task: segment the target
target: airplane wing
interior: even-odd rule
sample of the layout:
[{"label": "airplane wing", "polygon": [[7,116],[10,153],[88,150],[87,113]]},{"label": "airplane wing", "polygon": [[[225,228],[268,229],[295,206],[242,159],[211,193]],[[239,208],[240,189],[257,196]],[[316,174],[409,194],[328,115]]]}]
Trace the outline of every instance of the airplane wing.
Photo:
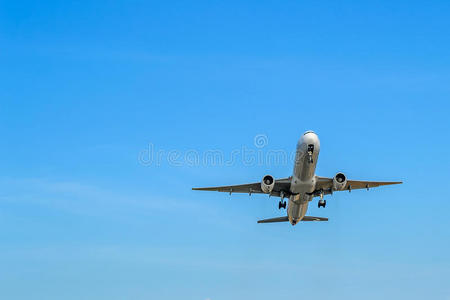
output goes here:
[{"label": "airplane wing", "polygon": [[[265,193],[261,189],[261,182],[252,183],[237,185],[222,186],[212,187],[192,188],[192,190],[210,191],[214,191],[232,193],[246,193],[250,194],[255,193]],[[291,178],[289,176],[288,178],[276,179],[274,187],[270,195],[279,197],[281,191],[285,191],[284,192],[287,197],[290,189]]]},{"label": "airplane wing", "polygon": [[[366,181],[348,180],[343,190],[351,191],[355,189],[367,189],[387,185],[401,184],[404,182],[395,182],[391,181],[387,182],[371,181]],[[334,191],[332,191],[333,182],[333,178],[320,177],[318,175],[316,178],[316,189],[314,193],[317,197],[322,189],[325,194],[330,194]]]}]

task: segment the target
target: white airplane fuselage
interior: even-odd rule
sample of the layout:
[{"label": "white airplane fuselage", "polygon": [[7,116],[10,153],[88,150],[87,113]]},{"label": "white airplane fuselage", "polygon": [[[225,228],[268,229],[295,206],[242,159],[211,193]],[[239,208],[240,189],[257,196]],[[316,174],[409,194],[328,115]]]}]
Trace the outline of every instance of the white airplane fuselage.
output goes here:
[{"label": "white airplane fuselage", "polygon": [[314,192],[316,183],[315,172],[317,161],[320,150],[320,142],[318,137],[313,131],[308,131],[299,139],[297,146],[293,173],[291,181],[291,185],[290,189],[291,195],[289,198],[287,213],[290,223],[293,225],[297,224],[305,215],[307,211],[309,202],[313,199],[313,195],[310,194]]}]

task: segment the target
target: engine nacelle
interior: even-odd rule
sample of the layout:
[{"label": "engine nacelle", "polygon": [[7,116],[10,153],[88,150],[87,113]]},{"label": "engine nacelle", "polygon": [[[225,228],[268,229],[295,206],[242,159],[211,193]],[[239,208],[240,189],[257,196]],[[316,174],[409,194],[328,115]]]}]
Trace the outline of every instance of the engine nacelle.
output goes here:
[{"label": "engine nacelle", "polygon": [[269,175],[265,175],[267,176],[264,176],[261,182],[261,189],[263,192],[268,194],[272,192],[273,189],[275,184],[275,180],[274,180],[273,176]]},{"label": "engine nacelle", "polygon": [[344,189],[347,183],[347,179],[345,175],[342,173],[338,173],[334,176],[333,181],[333,190],[339,191]]}]

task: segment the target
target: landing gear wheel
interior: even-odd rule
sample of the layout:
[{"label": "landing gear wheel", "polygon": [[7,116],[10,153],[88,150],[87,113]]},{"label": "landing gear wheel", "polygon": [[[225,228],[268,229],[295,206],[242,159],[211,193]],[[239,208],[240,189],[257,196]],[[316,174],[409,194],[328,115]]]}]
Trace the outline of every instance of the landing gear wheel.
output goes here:
[{"label": "landing gear wheel", "polygon": [[322,207],[325,208],[326,206],[326,200],[320,200],[318,203],[318,208]]},{"label": "landing gear wheel", "polygon": [[284,208],[286,208],[286,202],[284,201],[280,201],[279,204],[279,209]]}]

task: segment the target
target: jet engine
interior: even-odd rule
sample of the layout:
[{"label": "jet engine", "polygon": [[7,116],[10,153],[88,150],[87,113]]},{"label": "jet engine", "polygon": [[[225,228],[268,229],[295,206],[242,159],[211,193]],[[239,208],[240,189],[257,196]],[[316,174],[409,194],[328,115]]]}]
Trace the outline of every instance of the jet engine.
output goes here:
[{"label": "jet engine", "polygon": [[269,175],[267,175],[263,177],[261,184],[261,189],[263,192],[268,194],[272,192],[273,189],[275,184],[275,180],[274,180],[273,176]]},{"label": "jet engine", "polygon": [[333,181],[333,190],[338,190],[336,191],[342,190],[344,189],[347,183],[347,179],[345,175],[342,173],[338,173],[334,176]]}]

